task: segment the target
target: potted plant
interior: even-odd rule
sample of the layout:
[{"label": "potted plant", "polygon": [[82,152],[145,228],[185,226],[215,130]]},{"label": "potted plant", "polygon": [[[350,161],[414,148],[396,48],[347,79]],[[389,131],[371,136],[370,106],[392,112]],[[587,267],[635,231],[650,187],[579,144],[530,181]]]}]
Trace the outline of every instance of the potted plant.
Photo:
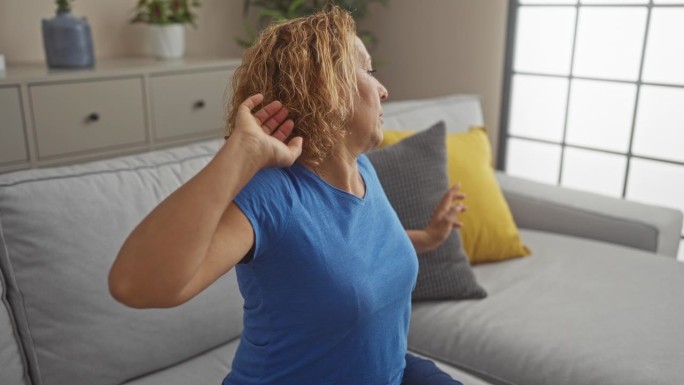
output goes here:
[{"label": "potted plant", "polygon": [[[368,14],[368,4],[376,2],[385,6],[388,0],[244,0],[243,5],[243,16],[247,18],[250,8],[255,7],[259,8],[258,22],[257,29],[261,30],[267,25],[273,22],[278,22],[311,14],[329,4],[336,4],[342,8],[350,12],[357,24]],[[256,37],[258,32],[248,24],[245,24],[247,38],[236,38],[237,43],[246,48],[252,45]],[[357,30],[358,35],[370,51],[376,43],[376,38],[370,31],[364,30]]]},{"label": "potted plant", "polygon": [[149,25],[149,35],[151,45],[156,57],[160,59],[173,59],[183,57],[185,49],[185,32],[184,28],[185,24],[191,24],[196,27],[196,15],[193,10],[201,5],[199,0],[139,0],[135,9],[135,14],[131,21],[133,23],[145,23]]},{"label": "potted plant", "polygon": [[42,33],[47,63],[50,68],[75,68],[90,67],[94,66],[94,58],[92,38],[89,24],[85,18],[77,18],[71,12],[71,2],[74,0],[57,0],[56,16],[50,19],[42,19]]}]

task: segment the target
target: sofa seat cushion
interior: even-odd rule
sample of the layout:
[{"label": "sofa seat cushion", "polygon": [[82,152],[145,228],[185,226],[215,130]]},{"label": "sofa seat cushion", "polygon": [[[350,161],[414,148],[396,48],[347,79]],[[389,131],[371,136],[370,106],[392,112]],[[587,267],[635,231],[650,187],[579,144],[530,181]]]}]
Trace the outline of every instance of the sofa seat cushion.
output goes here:
[{"label": "sofa seat cushion", "polygon": [[123,385],[173,385],[206,384],[219,385],[230,371],[232,361],[238,347],[240,338],[236,338],[229,342],[199,355],[181,363],[124,383]]},{"label": "sofa seat cushion", "polygon": [[46,169],[29,170],[0,176],[0,263],[19,336],[26,355],[32,382],[36,385],[114,385],[172,365],[227,342],[239,335],[242,328],[242,303],[234,272],[230,272],[204,292],[181,306],[169,309],[130,309],[116,302],[109,293],[107,275],[123,241],[144,216],[165,197],[194,175],[209,161],[221,144],[220,140],[85,164]]},{"label": "sofa seat cushion", "polygon": [[410,349],[451,364],[496,383],[525,385],[546,384],[679,384],[684,376],[684,332],[684,265],[671,259],[635,249],[602,242],[530,230],[522,230],[521,235],[534,251],[531,257],[477,266],[473,269],[478,280],[490,294],[485,300],[414,304],[409,341]]},{"label": "sofa seat cushion", "polygon": [[[223,345],[176,365],[122,384],[125,385],[177,385],[200,384],[210,384],[219,385],[231,369],[231,364],[239,343],[239,337]],[[468,385],[490,385],[490,383],[439,361],[435,361],[436,365],[456,379]]]}]

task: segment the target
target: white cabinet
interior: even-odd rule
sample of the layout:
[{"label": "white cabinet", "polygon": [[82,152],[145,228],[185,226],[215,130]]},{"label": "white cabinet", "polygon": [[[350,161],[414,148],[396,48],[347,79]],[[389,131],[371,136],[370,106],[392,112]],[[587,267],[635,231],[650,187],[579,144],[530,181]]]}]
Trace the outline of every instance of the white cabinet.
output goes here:
[{"label": "white cabinet", "polygon": [[209,133],[222,136],[226,115],[227,93],[230,80],[229,74],[224,71],[204,71],[206,72],[152,76],[151,81],[152,109],[154,138],[160,140],[174,138],[201,133]]},{"label": "white cabinet", "polygon": [[19,87],[15,86],[0,87],[0,170],[12,168],[10,167],[23,164],[29,161],[25,135],[25,127],[23,117]]},{"label": "white cabinet", "polygon": [[40,85],[30,86],[29,91],[33,111],[37,158],[41,160],[53,157],[130,144],[144,144],[146,140],[143,84],[141,76],[125,79],[88,81],[60,84]]},{"label": "white cabinet", "polygon": [[0,172],[24,168],[70,163],[152,149],[223,136],[232,73],[239,63],[237,59],[207,59],[189,58],[171,61],[159,61],[152,59],[99,59],[96,69],[78,70],[47,70],[44,64],[10,65],[5,73],[0,73]]}]

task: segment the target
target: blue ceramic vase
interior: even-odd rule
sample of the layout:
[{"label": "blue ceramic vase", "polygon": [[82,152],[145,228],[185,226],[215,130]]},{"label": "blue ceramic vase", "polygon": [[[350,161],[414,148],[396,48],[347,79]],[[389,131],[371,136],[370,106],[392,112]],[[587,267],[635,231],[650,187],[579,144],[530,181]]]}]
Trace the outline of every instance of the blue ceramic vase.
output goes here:
[{"label": "blue ceramic vase", "polygon": [[50,68],[81,68],[94,67],[94,57],[92,40],[90,27],[85,18],[78,18],[74,16],[69,12],[57,12],[56,16],[48,20],[43,18],[42,23],[42,31],[47,63]]}]

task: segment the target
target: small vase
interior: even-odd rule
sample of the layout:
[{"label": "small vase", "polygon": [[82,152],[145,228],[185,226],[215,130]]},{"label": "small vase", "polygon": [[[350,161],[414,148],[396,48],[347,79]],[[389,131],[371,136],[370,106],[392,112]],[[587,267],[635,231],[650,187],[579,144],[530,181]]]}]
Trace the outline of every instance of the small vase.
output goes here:
[{"label": "small vase", "polygon": [[73,68],[94,67],[94,57],[92,39],[90,27],[86,19],[73,16],[70,12],[57,12],[56,16],[50,19],[42,19],[42,30],[45,52],[48,66],[52,68]]},{"label": "small vase", "polygon": [[150,44],[156,57],[163,60],[170,59],[175,59],[183,57],[185,49],[185,30],[183,24],[170,24],[168,25],[149,25]]}]

